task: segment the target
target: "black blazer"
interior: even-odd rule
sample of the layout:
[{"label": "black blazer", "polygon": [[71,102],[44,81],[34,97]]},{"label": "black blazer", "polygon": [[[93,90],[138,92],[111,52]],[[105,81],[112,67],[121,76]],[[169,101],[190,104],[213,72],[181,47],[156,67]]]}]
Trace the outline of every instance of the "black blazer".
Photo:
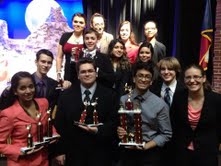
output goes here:
[{"label": "black blazer", "polygon": [[[152,84],[150,88],[151,92],[152,92],[157,95],[157,96],[162,97],[161,94],[161,90],[163,83],[163,82],[162,78],[158,78],[153,84],[153,86]],[[175,92],[174,94],[178,92],[179,91],[183,90],[185,87],[185,86],[182,81],[177,80],[177,84],[176,87]]]},{"label": "black blazer", "polygon": [[[99,68],[97,82],[98,82],[104,86],[109,88],[113,88],[112,87],[114,83],[114,73],[110,59],[105,54],[98,52],[96,52],[96,54],[93,59],[94,59],[96,67]],[[74,83],[79,80],[78,79],[76,69],[76,64],[75,62],[71,62],[71,82]],[[83,57],[83,52],[81,52],[79,56],[79,59]]]},{"label": "black blazer", "polygon": [[[205,99],[202,110],[200,118],[197,126],[195,130],[192,129],[189,123],[188,116],[188,90],[184,90],[174,95],[173,103],[171,107],[171,120],[173,132],[172,140],[172,144],[174,154],[179,158],[183,158],[182,154],[189,145],[191,141],[193,141],[195,152],[201,156],[202,164],[204,159],[208,159],[207,157],[211,156],[215,159],[218,154],[218,149],[220,141],[221,127],[221,95],[217,93],[213,92],[205,91]],[[212,160],[211,163],[215,163]]]},{"label": "black blazer", "polygon": [[[58,144],[58,150],[60,153],[64,153],[68,156],[71,156],[67,159],[70,165],[74,165],[78,159],[78,162],[82,164],[89,157],[93,156],[94,160],[99,160],[102,164],[97,163],[94,165],[109,165],[112,145],[113,139],[116,134],[117,120],[117,113],[115,101],[115,96],[114,92],[110,89],[106,88],[99,84],[98,83],[94,94],[92,100],[98,97],[98,101],[97,110],[99,122],[103,123],[104,125],[98,127],[98,133],[94,134],[89,133],[85,131],[74,125],[74,121],[79,121],[82,112],[84,108],[81,95],[80,84],[76,85],[65,91],[61,96],[58,105],[58,109],[55,120],[55,126],[58,132],[62,136]],[[86,116],[90,118],[86,118],[86,123],[92,123],[92,116],[93,108],[89,106],[88,116]]]}]

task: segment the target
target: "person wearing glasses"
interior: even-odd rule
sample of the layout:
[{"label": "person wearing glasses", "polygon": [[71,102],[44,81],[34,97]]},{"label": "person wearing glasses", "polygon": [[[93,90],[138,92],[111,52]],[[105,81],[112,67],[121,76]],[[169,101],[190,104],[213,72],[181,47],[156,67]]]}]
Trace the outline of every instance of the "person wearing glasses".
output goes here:
[{"label": "person wearing glasses", "polygon": [[[151,166],[157,166],[160,164],[160,160],[161,148],[165,143],[169,141],[172,135],[169,113],[169,108],[167,104],[160,98],[151,92],[150,93],[149,88],[152,83],[153,73],[154,75],[152,64],[150,63],[138,62],[140,63],[135,64],[133,72],[133,79],[135,86],[132,92],[131,99],[134,103],[138,101],[140,103],[142,123],[142,136],[144,144],[144,147],[138,147],[136,146],[127,148],[123,148],[120,161],[122,166],[142,166],[146,165]],[[117,131],[119,139],[123,139],[123,138],[127,133],[122,127],[118,127]],[[128,95],[125,95],[120,98],[122,103],[125,107],[125,103],[128,99]]]},{"label": "person wearing glasses", "polygon": [[91,16],[90,21],[90,28],[95,29],[93,30],[97,31],[98,35],[98,40],[96,44],[97,47],[96,47],[98,51],[104,54],[107,54],[108,50],[109,43],[110,43],[112,39],[113,41],[113,35],[109,33],[108,34],[105,30],[105,19],[103,15],[99,13],[95,13]]},{"label": "person wearing glasses", "polygon": [[187,67],[184,72],[184,82],[187,88],[174,95],[173,103],[171,107],[171,120],[173,132],[172,140],[171,144],[171,148],[173,165],[185,166],[189,165],[190,166],[196,165],[194,166],[218,166],[218,156],[220,140],[221,126],[221,110],[220,112],[221,104],[221,95],[212,91],[208,83],[207,82],[205,72],[202,67],[198,65],[194,64]]},{"label": "person wearing glasses", "polygon": [[156,64],[158,63],[160,59],[164,58],[166,55],[166,48],[164,44],[160,42],[156,39],[158,30],[157,27],[157,26],[156,22],[152,21],[147,21],[144,25],[144,29],[145,41],[150,42],[152,44],[154,51],[152,57],[153,62]]},{"label": "person wearing glasses", "polygon": [[75,13],[72,17],[72,25],[74,29],[74,31],[72,32],[65,32],[61,37],[58,46],[58,52],[56,58],[56,63],[57,79],[60,80],[61,78],[63,58],[65,56],[64,75],[64,80],[72,81],[71,80],[71,72],[70,65],[71,57],[76,60],[78,59],[79,53],[82,49],[83,47],[83,32],[86,26],[86,18],[84,14],[80,13]]},{"label": "person wearing glasses", "polygon": [[[65,166],[111,166],[112,160],[112,148],[113,136],[116,135],[117,125],[116,99],[114,91],[101,85],[100,83],[96,81],[97,75],[95,63],[91,58],[81,58],[78,62],[76,67],[80,84],[72,86],[72,88],[68,89],[61,95],[55,120],[55,126],[61,137],[57,145],[57,152],[62,155],[57,156],[56,158],[59,164],[63,165],[65,161]],[[95,122],[95,118],[100,124],[99,126]],[[91,126],[85,124],[94,124]]]}]

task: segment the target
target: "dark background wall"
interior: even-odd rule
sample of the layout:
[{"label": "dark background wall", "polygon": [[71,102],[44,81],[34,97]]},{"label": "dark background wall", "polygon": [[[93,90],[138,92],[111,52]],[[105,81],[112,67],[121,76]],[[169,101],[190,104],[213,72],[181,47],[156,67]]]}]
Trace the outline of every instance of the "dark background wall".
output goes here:
[{"label": "dark background wall", "polygon": [[[144,39],[143,34],[143,24],[148,20],[153,20],[157,22],[158,26],[158,40],[162,42],[166,45],[167,49],[167,56],[173,56],[177,57],[180,61],[181,65],[184,67],[192,63],[198,63],[199,59],[200,40],[200,35],[206,0],[156,0],[155,8],[148,8],[148,5],[145,0],[83,0],[83,6],[85,14],[87,14],[88,22],[90,17],[92,13],[98,12],[104,15],[106,19],[106,30],[116,36],[117,29],[120,22],[124,20],[128,20],[132,22],[135,33],[136,34],[138,43]],[[213,47],[212,49],[209,66],[207,73],[208,78],[211,82],[212,78],[212,67]],[[213,19],[214,28],[215,28],[215,24],[216,0],[211,0]]]}]

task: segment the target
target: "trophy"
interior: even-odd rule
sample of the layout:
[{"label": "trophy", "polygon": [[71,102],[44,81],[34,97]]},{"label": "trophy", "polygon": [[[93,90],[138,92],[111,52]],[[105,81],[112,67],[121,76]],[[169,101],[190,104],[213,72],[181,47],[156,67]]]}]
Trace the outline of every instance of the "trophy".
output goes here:
[{"label": "trophy", "polygon": [[44,142],[50,143],[55,140],[59,138],[61,136],[57,135],[53,135],[52,128],[52,119],[51,115],[52,117],[51,113],[51,109],[48,109],[47,111],[48,117],[47,122],[46,135],[47,136],[43,137]]},{"label": "trophy", "polygon": [[26,125],[28,126],[26,127],[28,131],[27,142],[27,147],[29,148],[33,147],[33,138],[31,132],[31,123],[30,125]]},{"label": "trophy", "polygon": [[33,138],[31,133],[31,129],[32,125],[30,124],[26,126],[27,131],[28,129],[27,142],[27,146],[25,147],[21,147],[20,151],[25,154],[28,154],[26,153],[34,149]]},{"label": "trophy", "polygon": [[43,126],[40,120],[41,116],[41,113],[38,113],[37,116],[38,120],[37,127],[37,142],[43,142]]},{"label": "trophy", "polygon": [[56,88],[54,89],[58,90],[62,90],[63,91],[64,90],[63,86],[63,82],[62,75],[61,76],[62,72],[60,70],[58,73],[57,71],[58,84]]},{"label": "trophy", "polygon": [[[84,110],[81,114],[81,116],[79,122],[75,121],[74,122],[75,125],[80,125],[89,126],[91,127],[96,126],[103,125],[103,123],[99,123],[98,118],[97,107],[96,109],[98,102],[97,103],[98,99],[99,98],[95,98],[95,100],[94,101],[90,103],[91,102],[86,101],[82,102],[84,103]],[[93,116],[93,123],[91,124],[85,124],[85,120],[87,115],[87,107],[90,105],[94,107]]]},{"label": "trophy", "polygon": [[118,111],[118,112],[120,115],[120,122],[121,126],[127,133],[122,139],[120,143],[119,142],[119,146],[135,146],[144,147],[144,143],[142,141],[142,130],[141,126],[142,126],[141,112],[140,103],[138,103],[134,101],[133,102],[131,98],[132,94],[132,87],[125,85],[125,91],[126,89],[129,93],[128,94],[128,98],[125,102],[125,107],[123,107],[123,103]]}]

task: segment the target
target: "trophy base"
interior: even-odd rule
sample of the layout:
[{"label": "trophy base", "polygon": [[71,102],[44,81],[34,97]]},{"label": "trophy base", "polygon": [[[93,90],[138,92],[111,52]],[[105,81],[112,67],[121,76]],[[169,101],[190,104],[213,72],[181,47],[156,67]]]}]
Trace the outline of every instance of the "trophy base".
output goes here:
[{"label": "trophy base", "polygon": [[145,143],[139,144],[140,143],[130,142],[124,143],[120,142],[119,145],[119,146],[128,147],[132,146],[141,147],[143,148],[145,145]]},{"label": "trophy base", "polygon": [[65,88],[59,86],[54,89],[59,90],[63,91],[64,89]]},{"label": "trophy base", "polygon": [[60,136],[58,135],[54,135],[51,137],[43,137],[44,142],[50,143],[51,142],[58,139]]},{"label": "trophy base", "polygon": [[22,152],[25,154],[26,154],[30,151],[34,149],[36,147],[32,146],[34,147],[23,147],[19,150]]},{"label": "trophy base", "polygon": [[74,125],[78,125],[76,126],[80,125],[84,126],[95,127],[103,125],[103,123],[91,124],[87,124],[75,121],[74,120]]}]

